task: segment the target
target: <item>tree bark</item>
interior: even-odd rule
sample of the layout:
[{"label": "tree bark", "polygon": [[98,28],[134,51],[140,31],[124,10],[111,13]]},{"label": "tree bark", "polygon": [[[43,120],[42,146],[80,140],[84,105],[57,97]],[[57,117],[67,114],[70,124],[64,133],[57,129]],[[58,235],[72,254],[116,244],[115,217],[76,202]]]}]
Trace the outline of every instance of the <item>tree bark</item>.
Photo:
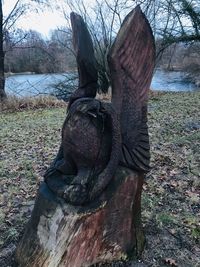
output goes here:
[{"label": "tree bark", "polygon": [[25,233],[18,245],[16,252],[16,261],[20,267],[30,266],[35,267],[85,267],[102,264],[107,264],[103,266],[115,266],[115,262],[122,260],[126,260],[141,253],[144,243],[144,238],[141,226],[141,195],[143,180],[143,174],[135,172],[123,167],[118,167],[117,171],[111,182],[101,196],[92,203],[85,206],[72,206],[57,197],[50,191],[45,183],[40,186],[31,219],[27,225]]},{"label": "tree bark", "polygon": [[6,99],[5,86],[5,82],[4,65],[4,58],[5,56],[3,48],[3,39],[4,41],[3,34],[3,16],[2,1],[0,0],[0,102]]}]

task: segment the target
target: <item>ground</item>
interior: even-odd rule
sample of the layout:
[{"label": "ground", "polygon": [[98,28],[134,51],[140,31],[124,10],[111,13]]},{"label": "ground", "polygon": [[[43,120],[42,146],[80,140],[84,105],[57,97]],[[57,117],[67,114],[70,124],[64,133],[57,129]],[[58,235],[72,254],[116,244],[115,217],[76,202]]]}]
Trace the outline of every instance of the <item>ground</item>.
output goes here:
[{"label": "ground", "polygon": [[[151,93],[149,104],[149,127],[151,146],[151,170],[145,181],[142,199],[142,217],[147,240],[141,263],[135,263],[130,266],[150,266],[154,267],[165,266],[200,267],[200,176],[199,162],[200,154],[200,91],[191,93]],[[21,106],[26,110],[15,112],[3,112],[0,116],[1,131],[0,136],[0,193],[0,267],[6,267],[11,266],[13,250],[30,216],[38,186],[45,171],[56,154],[61,140],[61,129],[66,113],[66,107],[62,107],[32,108],[28,111],[26,106]]]}]

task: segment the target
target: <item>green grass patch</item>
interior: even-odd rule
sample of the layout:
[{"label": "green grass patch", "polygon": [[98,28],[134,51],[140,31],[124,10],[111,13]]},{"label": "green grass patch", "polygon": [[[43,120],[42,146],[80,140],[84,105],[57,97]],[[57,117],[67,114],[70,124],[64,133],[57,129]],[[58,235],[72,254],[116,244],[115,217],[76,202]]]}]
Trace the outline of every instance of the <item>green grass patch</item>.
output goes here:
[{"label": "green grass patch", "polygon": [[158,223],[158,225],[159,223],[162,228],[163,224],[166,225],[170,225],[174,223],[174,217],[172,215],[165,212],[160,212],[162,213],[157,214],[156,219]]}]

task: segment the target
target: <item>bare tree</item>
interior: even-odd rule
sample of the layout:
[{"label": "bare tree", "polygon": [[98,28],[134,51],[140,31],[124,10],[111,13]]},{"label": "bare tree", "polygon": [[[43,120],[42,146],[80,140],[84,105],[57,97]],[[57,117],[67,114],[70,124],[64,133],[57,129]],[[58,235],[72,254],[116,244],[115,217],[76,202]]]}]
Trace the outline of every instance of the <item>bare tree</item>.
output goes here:
[{"label": "bare tree", "polygon": [[[93,39],[99,74],[100,86],[101,91],[107,91],[109,84],[109,74],[107,66],[107,54],[110,48],[118,30],[126,14],[137,5],[139,4],[146,15],[150,23],[156,40],[159,40],[159,45],[157,48],[157,58],[159,59],[165,49],[175,43],[200,41],[200,10],[198,4],[198,0],[133,0],[135,1],[127,0],[94,0],[89,7],[85,0],[66,0],[66,5],[72,10],[82,15],[88,26]],[[69,19],[68,15],[64,11],[65,19]]]},{"label": "bare tree", "polygon": [[[156,39],[160,39],[159,45],[157,48],[157,58],[162,55],[163,51],[168,47],[173,44],[178,43],[183,43],[200,42],[200,10],[198,6],[198,0],[168,0],[164,1],[153,1],[152,5],[150,11],[151,9],[151,14],[146,6],[145,12],[149,12],[148,16],[152,25]],[[154,12],[152,12],[153,8]]]},{"label": "bare tree", "polygon": [[[86,1],[82,0],[67,0],[66,2],[68,7],[72,10],[82,15],[88,26],[91,35],[93,40],[96,59],[97,67],[99,74],[99,91],[107,92],[110,83],[109,74],[107,63],[107,54],[120,27],[123,19],[133,5],[132,1],[126,0],[127,1],[119,0],[110,1],[108,0],[95,0],[91,6],[86,6]],[[69,16],[64,11],[65,18],[69,21]]]},{"label": "bare tree", "polygon": [[6,98],[5,88],[5,84],[4,67],[4,58],[3,41],[3,17],[2,4],[2,0],[0,0],[0,99],[1,101]]},{"label": "bare tree", "polygon": [[[14,27],[18,19],[22,16],[29,10],[31,9],[33,3],[34,4],[43,4],[43,5],[48,3],[48,0],[32,0],[34,1],[16,0],[16,1],[13,7],[7,17],[4,17],[3,12],[3,0],[0,0],[0,101],[2,101],[6,99],[5,85],[4,64],[5,55],[6,51],[5,48],[5,44],[8,38],[9,34],[9,33]],[[13,46],[17,44],[19,40],[15,42],[17,43],[13,43]],[[34,6],[35,9],[39,8],[39,6]]]},{"label": "bare tree", "polygon": [[59,66],[61,72],[72,71],[76,69],[76,65],[74,52],[72,46],[72,33],[70,28],[66,27],[61,27],[57,29],[56,29],[51,32],[50,44],[55,46],[54,56],[57,58],[57,62]]}]

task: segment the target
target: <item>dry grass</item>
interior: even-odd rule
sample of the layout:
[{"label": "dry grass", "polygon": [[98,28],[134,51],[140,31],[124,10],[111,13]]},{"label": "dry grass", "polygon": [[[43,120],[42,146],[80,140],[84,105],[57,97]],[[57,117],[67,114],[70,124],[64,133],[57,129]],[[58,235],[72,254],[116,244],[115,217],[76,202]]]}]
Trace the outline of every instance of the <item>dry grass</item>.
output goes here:
[{"label": "dry grass", "polygon": [[21,98],[14,96],[8,96],[8,97],[4,102],[0,103],[0,111],[8,113],[9,112],[13,112],[25,110],[31,110],[44,108],[51,107],[66,107],[66,103],[64,101],[60,100],[59,101],[56,97],[50,96],[45,96],[31,97],[27,97]]}]

